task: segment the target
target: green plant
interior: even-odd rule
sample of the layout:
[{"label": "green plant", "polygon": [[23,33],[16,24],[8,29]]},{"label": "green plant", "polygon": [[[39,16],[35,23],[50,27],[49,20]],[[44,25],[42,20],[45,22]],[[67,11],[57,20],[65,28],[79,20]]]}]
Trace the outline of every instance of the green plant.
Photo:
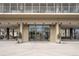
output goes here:
[{"label": "green plant", "polygon": [[59,33],[57,37],[58,37],[59,40],[61,38],[61,34]]}]

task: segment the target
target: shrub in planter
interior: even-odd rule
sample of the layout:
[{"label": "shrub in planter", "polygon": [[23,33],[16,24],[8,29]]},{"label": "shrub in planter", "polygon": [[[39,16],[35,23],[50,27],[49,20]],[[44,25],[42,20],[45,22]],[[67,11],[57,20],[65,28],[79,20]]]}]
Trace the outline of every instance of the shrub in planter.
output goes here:
[{"label": "shrub in planter", "polygon": [[57,36],[57,43],[61,43],[61,35],[60,32]]}]

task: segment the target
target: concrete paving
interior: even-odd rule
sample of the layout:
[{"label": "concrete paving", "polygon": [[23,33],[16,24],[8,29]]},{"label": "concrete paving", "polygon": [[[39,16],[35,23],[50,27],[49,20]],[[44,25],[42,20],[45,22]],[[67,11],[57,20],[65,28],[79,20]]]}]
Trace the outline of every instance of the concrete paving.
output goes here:
[{"label": "concrete paving", "polygon": [[70,41],[66,41],[61,44],[57,44],[52,42],[48,42],[42,41],[44,42],[40,41],[42,42],[38,41],[40,42],[26,42],[21,44],[17,44],[16,41],[0,41],[0,56],[79,56],[79,41],[72,41],[74,42]]}]

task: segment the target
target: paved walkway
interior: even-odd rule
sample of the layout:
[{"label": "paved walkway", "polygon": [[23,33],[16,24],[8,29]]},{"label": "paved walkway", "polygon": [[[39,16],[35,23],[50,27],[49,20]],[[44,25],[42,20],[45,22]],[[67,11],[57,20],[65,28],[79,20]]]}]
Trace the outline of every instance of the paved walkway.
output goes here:
[{"label": "paved walkway", "polygon": [[67,56],[71,56],[69,55],[74,56],[79,56],[79,42],[78,41],[74,42],[71,42],[67,41],[69,42],[65,41],[64,43],[60,44],[58,44],[50,42],[43,42],[45,41],[41,42],[28,42],[20,44],[17,44],[16,41],[0,41],[0,55],[3,56],[61,56],[59,55],[64,56],[62,55]]}]

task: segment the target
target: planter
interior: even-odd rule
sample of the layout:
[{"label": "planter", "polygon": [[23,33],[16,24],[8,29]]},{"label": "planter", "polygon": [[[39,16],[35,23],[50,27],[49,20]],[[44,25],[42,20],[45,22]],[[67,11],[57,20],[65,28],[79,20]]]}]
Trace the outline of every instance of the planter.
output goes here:
[{"label": "planter", "polygon": [[18,35],[17,43],[23,43],[22,39],[22,35],[20,31],[19,33],[19,37]]},{"label": "planter", "polygon": [[61,39],[57,39],[56,42],[56,43],[61,44]]},{"label": "planter", "polygon": [[22,39],[18,39],[17,42],[18,43],[23,43]]}]

